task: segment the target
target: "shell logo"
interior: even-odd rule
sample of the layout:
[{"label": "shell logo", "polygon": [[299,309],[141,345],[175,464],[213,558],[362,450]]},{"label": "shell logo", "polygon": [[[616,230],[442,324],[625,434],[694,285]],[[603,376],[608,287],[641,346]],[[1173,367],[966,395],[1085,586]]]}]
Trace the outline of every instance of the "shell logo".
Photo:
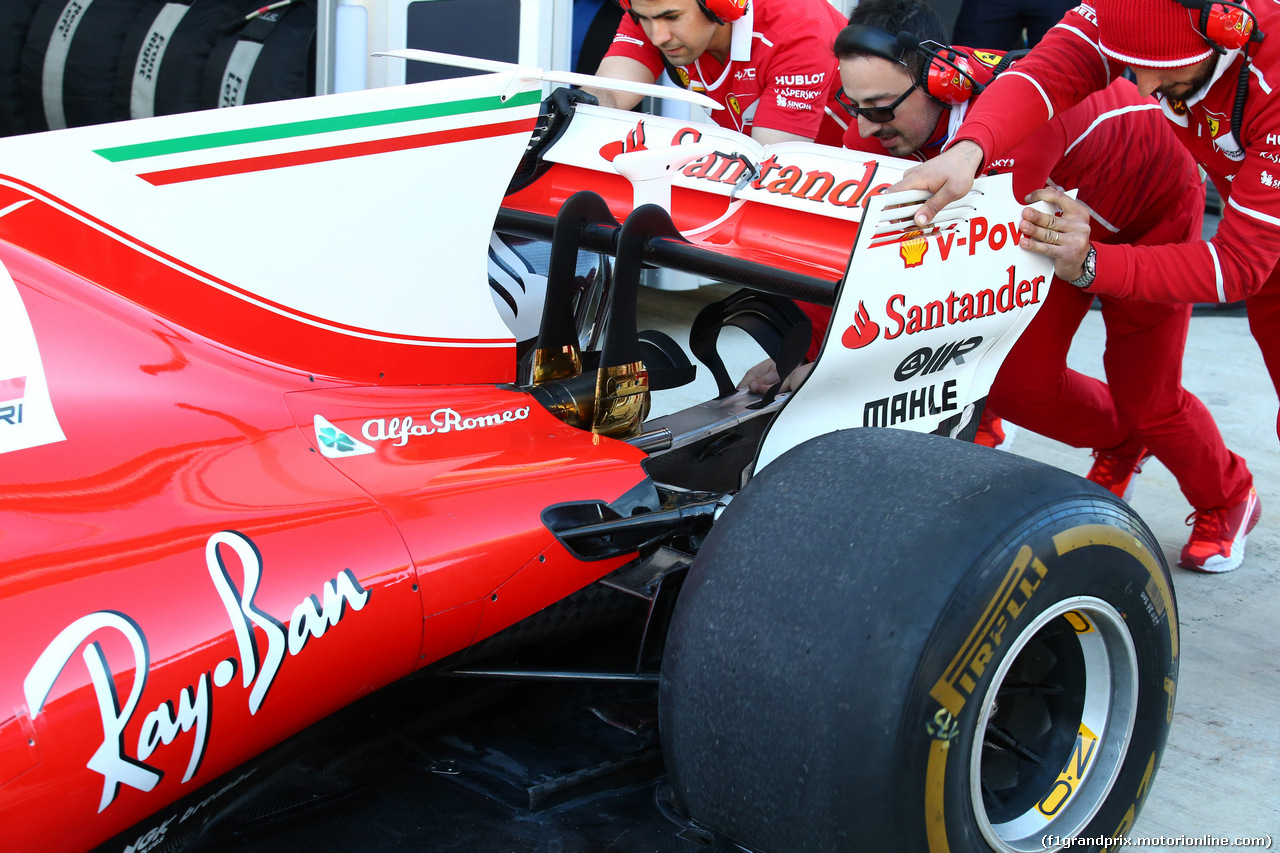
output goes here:
[{"label": "shell logo", "polygon": [[928,250],[928,242],[921,231],[917,229],[907,232],[900,245],[900,255],[904,262],[904,267],[909,269],[921,265],[925,254]]}]

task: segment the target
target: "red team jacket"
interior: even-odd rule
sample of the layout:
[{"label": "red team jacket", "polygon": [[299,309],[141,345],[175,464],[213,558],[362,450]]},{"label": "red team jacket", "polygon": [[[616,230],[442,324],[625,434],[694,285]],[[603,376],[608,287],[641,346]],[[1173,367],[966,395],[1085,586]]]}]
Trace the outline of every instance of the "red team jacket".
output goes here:
[{"label": "red team jacket", "polygon": [[[704,93],[727,108],[713,111],[713,119],[723,127],[750,134],[753,127],[762,127],[798,134],[824,144],[839,145],[849,118],[833,98],[841,85],[832,48],[837,34],[846,23],[842,15],[825,0],[752,0],[745,16],[732,23],[732,44],[728,65],[722,65],[706,52],[690,66],[675,69],[685,88]],[[606,56],[624,56],[641,62],[660,80],[664,67],[661,51],[648,40],[641,26],[625,14]]]},{"label": "red team jacket", "polygon": [[[1276,268],[1280,251],[1280,98],[1269,97],[1273,87],[1280,84],[1280,6],[1257,2],[1251,7],[1263,32],[1276,35],[1251,47],[1253,62],[1242,126],[1242,140],[1233,140],[1230,124],[1242,56],[1235,50],[1218,59],[1214,80],[1200,98],[1185,103],[1162,101],[1163,114],[1179,140],[1212,179],[1224,201],[1223,218],[1211,242],[1155,246],[1139,246],[1103,243],[1097,246],[1097,276],[1091,290],[1120,297],[1157,301],[1232,302],[1257,292]],[[1093,8],[1083,4],[1074,9],[1045,37],[1036,50],[999,78],[975,104],[955,138],[978,142],[989,159],[999,160],[1037,128],[1120,75],[1125,68],[1100,51]],[[1145,154],[1137,141],[1121,137],[1107,156],[1130,159]]]},{"label": "red team jacket", "polygon": [[[1013,173],[1015,196],[1020,199],[1049,183],[1064,190],[1079,189],[1078,197],[1093,209],[1092,239],[1104,243],[1129,243],[1138,241],[1164,221],[1197,214],[1205,203],[1195,162],[1166,125],[1159,103],[1153,98],[1143,98],[1133,84],[1123,78],[1088,96],[1079,104],[1045,122],[1011,152],[990,161],[983,174]],[[965,121],[967,104],[943,112],[932,140],[916,156],[923,161],[938,155],[949,141],[948,128],[960,125],[959,137],[964,138],[971,125]],[[844,137],[845,148],[876,153],[886,153],[875,138],[861,139],[855,123]],[[984,84],[991,79],[989,63],[971,59],[975,79]],[[990,93],[984,93],[967,112],[972,116]],[[998,58],[999,54],[978,51],[978,56]],[[1142,178],[1142,192],[1135,191],[1135,179]],[[1023,67],[1020,60],[1008,73],[1015,73]],[[971,57],[975,52],[967,48],[955,48]]]}]

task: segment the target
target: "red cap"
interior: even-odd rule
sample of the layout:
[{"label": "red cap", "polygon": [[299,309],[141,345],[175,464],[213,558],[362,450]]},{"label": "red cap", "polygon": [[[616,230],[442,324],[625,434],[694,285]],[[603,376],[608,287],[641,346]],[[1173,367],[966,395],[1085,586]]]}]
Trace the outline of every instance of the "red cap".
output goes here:
[{"label": "red cap", "polygon": [[1198,28],[1199,11],[1186,8],[1174,0],[1095,0],[1101,50],[1108,56],[1129,65],[1144,67],[1182,67],[1200,62],[1213,54],[1213,50]]}]

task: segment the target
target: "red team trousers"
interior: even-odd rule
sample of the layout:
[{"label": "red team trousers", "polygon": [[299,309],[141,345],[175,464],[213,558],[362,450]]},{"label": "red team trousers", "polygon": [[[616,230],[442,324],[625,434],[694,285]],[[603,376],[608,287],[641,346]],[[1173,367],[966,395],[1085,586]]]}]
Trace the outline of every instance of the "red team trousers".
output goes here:
[{"label": "red team trousers", "polygon": [[[1055,278],[1042,307],[1012,350],[993,383],[987,403],[999,415],[1016,424],[1075,447],[1110,449],[1135,436],[1172,472],[1189,503],[1196,509],[1228,505],[1245,499],[1253,480],[1243,459],[1227,448],[1206,405],[1182,386],[1182,362],[1192,304],[1145,302],[1099,297],[1106,334],[1103,361],[1107,382],[1084,375],[1066,366],[1070,344],[1096,296]],[[1158,224],[1135,243],[1156,245],[1200,239],[1203,215],[1202,207]],[[1274,299],[1271,308],[1280,321],[1280,299]],[[1280,365],[1280,344],[1277,340],[1273,355]]]}]

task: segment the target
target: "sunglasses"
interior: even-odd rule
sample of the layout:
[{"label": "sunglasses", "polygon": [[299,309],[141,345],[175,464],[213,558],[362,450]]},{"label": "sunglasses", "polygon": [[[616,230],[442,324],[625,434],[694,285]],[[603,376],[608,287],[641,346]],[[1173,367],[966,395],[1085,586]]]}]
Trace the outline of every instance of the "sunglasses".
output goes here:
[{"label": "sunglasses", "polygon": [[917,86],[914,84],[892,103],[886,106],[862,108],[855,106],[852,101],[845,93],[842,87],[836,91],[835,100],[849,113],[855,117],[860,117],[872,123],[881,124],[893,121],[895,117],[895,111],[912,93]]}]

